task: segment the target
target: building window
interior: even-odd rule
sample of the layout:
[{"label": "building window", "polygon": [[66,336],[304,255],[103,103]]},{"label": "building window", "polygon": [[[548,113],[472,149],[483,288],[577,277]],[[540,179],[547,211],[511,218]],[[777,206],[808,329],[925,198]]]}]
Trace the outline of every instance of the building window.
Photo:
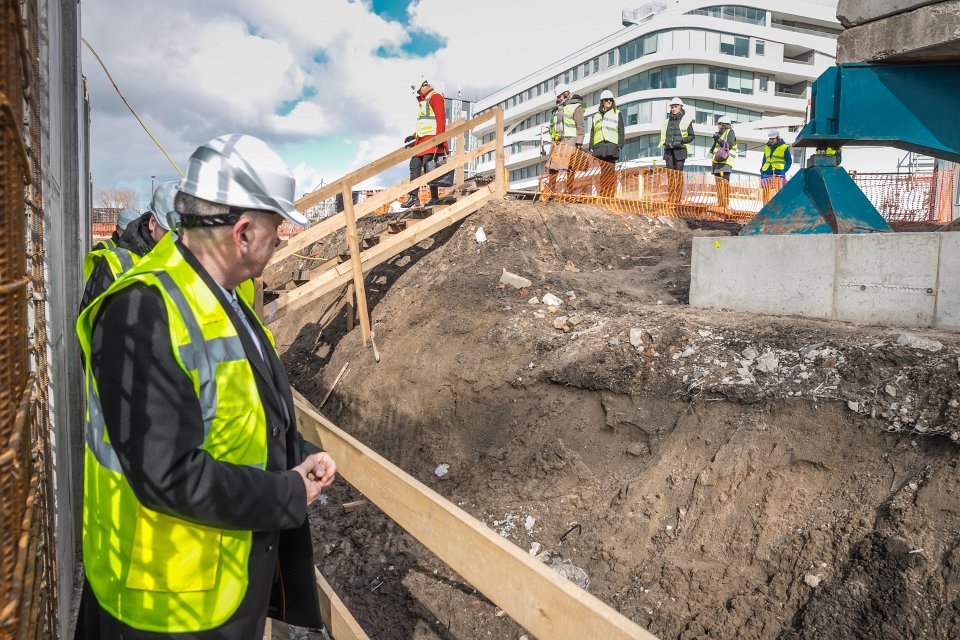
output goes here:
[{"label": "building window", "polygon": [[608,67],[611,67],[615,65],[615,51],[612,50],[608,52],[607,57],[607,63]]},{"label": "building window", "polygon": [[766,75],[759,75],[759,92],[769,92],[769,77]]},{"label": "building window", "polygon": [[753,72],[714,67],[709,67],[709,88],[743,94],[753,94]]},{"label": "building window", "polygon": [[748,57],[749,53],[749,38],[740,36],[735,36],[731,34],[720,33],[720,41],[719,50],[721,54],[731,55],[739,57]]},{"label": "building window", "polygon": [[619,64],[626,64],[638,58],[655,53],[657,50],[657,33],[652,33],[624,44],[619,47]]},{"label": "building window", "polygon": [[577,81],[578,79],[579,73],[579,69],[578,67],[574,67],[571,71],[571,81]]},{"label": "building window", "polygon": [[592,65],[593,71],[594,73],[599,72],[600,68],[600,61],[599,57],[598,57],[593,60]]},{"label": "building window", "polygon": [[765,41],[761,40],[757,40],[755,44],[755,54],[759,56],[765,55]]},{"label": "building window", "polygon": [[563,73],[563,83],[565,83],[565,84],[570,82],[570,76],[569,71]]},{"label": "building window", "polygon": [[690,11],[686,14],[693,15],[703,15],[728,20],[753,24],[766,25],[766,12],[761,9],[756,9],[751,7],[730,5],[718,5]]}]

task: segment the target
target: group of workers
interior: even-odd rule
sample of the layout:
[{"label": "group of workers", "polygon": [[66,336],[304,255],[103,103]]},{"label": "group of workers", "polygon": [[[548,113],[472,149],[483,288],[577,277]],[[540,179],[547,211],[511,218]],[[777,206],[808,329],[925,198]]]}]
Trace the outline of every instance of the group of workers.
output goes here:
[{"label": "group of workers", "polygon": [[[570,170],[575,149],[583,149],[586,132],[583,98],[572,92],[566,84],[558,84],[555,90],[556,106],[550,123],[550,133],[555,147],[546,165],[548,191],[556,191],[558,173]],[[615,196],[615,168],[624,144],[624,121],[611,90],[601,91],[597,114],[592,116],[587,151],[600,162],[599,196]],[[693,115],[686,111],[684,103],[678,96],[669,101],[669,112],[661,127],[659,146],[662,150],[666,168],[682,172],[691,152],[695,137]],[[717,127],[708,155],[711,159],[711,170],[717,182],[718,205],[723,208],[728,207],[730,178],[739,145],[730,117],[722,116],[716,121]],[[777,130],[768,131],[768,142],[763,147],[763,158],[760,170],[761,185],[766,189],[781,184],[793,164],[790,149]],[[680,202],[683,186],[681,172],[670,182],[670,199],[675,202]]]},{"label": "group of workers", "polygon": [[251,136],[235,134],[215,138],[195,149],[183,180],[158,186],[147,213],[121,212],[116,235],[93,250],[84,264],[88,279],[77,329],[84,359],[86,400],[82,547],[85,578],[75,638],[141,640],[168,638],[262,640],[267,615],[302,627],[322,627],[307,509],[323,489],[331,486],[337,469],[333,458],[299,436],[290,385],[271,336],[252,308],[252,279],[260,276],[279,242],[278,228],[284,220],[306,227],[307,219],[294,208],[295,180],[287,165],[264,142]]}]

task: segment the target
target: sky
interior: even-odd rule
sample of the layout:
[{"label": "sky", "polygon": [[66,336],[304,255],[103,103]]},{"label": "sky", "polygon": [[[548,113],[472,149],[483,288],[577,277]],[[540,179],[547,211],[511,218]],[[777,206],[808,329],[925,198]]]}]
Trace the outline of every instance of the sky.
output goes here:
[{"label": "sky", "polygon": [[[476,100],[621,28],[620,11],[630,0],[591,0],[574,20],[563,20],[565,0],[485,0],[481,3],[454,0],[170,0],[163,3],[99,0],[81,4],[82,34],[101,56],[124,95],[182,171],[192,151],[205,141],[225,133],[247,133],[263,138],[285,159],[297,178],[297,196],[401,146],[414,124],[417,105],[410,88],[424,78],[445,84],[448,95],[460,91],[464,99]],[[146,203],[153,175],[156,183],[180,177],[122,103],[93,56],[84,47],[82,62],[91,101],[91,159],[94,189],[133,188]],[[402,167],[384,178],[390,181],[402,177]],[[815,0],[821,4],[836,4],[831,0]]]}]

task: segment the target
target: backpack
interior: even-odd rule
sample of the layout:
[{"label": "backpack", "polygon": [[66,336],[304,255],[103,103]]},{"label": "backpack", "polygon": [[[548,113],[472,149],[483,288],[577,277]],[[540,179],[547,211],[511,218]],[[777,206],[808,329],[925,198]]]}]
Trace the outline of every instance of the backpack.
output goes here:
[{"label": "backpack", "polygon": [[719,146],[715,152],[712,160],[717,163],[725,163],[730,154],[730,147],[727,141],[730,129],[725,132],[725,136],[718,142]]}]

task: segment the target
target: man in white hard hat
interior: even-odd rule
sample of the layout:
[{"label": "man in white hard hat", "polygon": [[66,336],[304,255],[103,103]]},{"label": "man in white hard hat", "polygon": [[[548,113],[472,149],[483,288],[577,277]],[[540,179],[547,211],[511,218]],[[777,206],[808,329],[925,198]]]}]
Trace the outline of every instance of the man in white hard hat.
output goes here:
[{"label": "man in white hard hat", "polygon": [[663,149],[663,157],[667,168],[681,173],[669,176],[671,200],[678,203],[681,198],[683,187],[683,178],[682,173],[686,159],[689,157],[695,137],[693,128],[694,116],[686,112],[683,101],[678,97],[673,97],[669,103],[669,114],[662,126],[659,146]]},{"label": "man in white hard hat", "polygon": [[763,158],[760,171],[761,185],[763,189],[763,199],[766,204],[779,190],[784,184],[786,175],[792,165],[792,156],[789,145],[783,141],[778,130],[770,130],[768,134],[768,143],[763,146]]},{"label": "man in white hard hat", "polygon": [[545,166],[548,172],[547,185],[549,191],[556,192],[557,175],[561,170],[566,172],[565,191],[572,192],[575,154],[582,146],[585,134],[584,115],[581,96],[572,93],[566,84],[561,83],[555,87],[556,106],[551,119],[551,138],[553,142],[550,156]]},{"label": "man in white hard hat", "polygon": [[125,226],[124,231],[114,247],[92,251],[85,256],[84,265],[85,286],[80,307],[81,312],[98,296],[107,290],[118,277],[131,268],[158,243],[161,238],[175,226],[176,214],[173,210],[173,203],[179,181],[163,182],[156,188],[146,213],[140,214]]},{"label": "man in white hard hat", "polygon": [[279,241],[277,230],[284,219],[303,226],[308,222],[293,206],[294,178],[282,160],[263,142],[249,135],[226,135],[207,142],[194,152],[174,203],[180,219],[180,238],[167,233],[151,252],[81,314],[77,328],[86,363],[87,418],[85,427],[83,559],[86,579],[76,637],[141,640],[167,638],[261,640],[267,615],[304,627],[321,627],[307,509],[321,491],[333,482],[336,466],[331,457],[304,443],[297,431],[290,385],[270,336],[250,307],[234,293],[238,284],[261,274]]},{"label": "man in white hard hat", "polygon": [[[446,119],[444,97],[425,79],[415,91],[418,102],[417,128],[413,136],[407,138],[407,143],[415,145],[428,140],[445,132]],[[410,159],[410,179],[413,180],[440,166],[447,153],[447,143],[440,144],[420,151]],[[400,207],[407,208],[419,206],[419,187],[409,191],[408,198]],[[433,183],[429,185],[431,197],[425,206],[433,206],[439,203],[439,186]]]},{"label": "man in white hard hat", "polygon": [[140,216],[139,212],[131,208],[124,208],[119,211],[116,221],[115,228],[112,233],[111,237],[102,240],[94,245],[91,250],[94,251],[105,249],[111,249],[116,247],[126,227]]},{"label": "man in white hard hat", "polygon": [[715,177],[717,192],[718,207],[726,209],[729,203],[730,183],[730,176],[737,153],[738,141],[735,133],[732,128],[732,121],[730,117],[724,116],[717,120],[718,131],[713,135],[714,142],[709,152],[712,159],[712,172]]},{"label": "man in white hard hat", "polygon": [[592,119],[592,133],[590,145],[590,150],[594,157],[600,161],[600,170],[598,194],[604,197],[615,197],[617,188],[615,167],[624,144],[624,118],[617,108],[612,91],[606,89],[601,92],[598,110]]}]

